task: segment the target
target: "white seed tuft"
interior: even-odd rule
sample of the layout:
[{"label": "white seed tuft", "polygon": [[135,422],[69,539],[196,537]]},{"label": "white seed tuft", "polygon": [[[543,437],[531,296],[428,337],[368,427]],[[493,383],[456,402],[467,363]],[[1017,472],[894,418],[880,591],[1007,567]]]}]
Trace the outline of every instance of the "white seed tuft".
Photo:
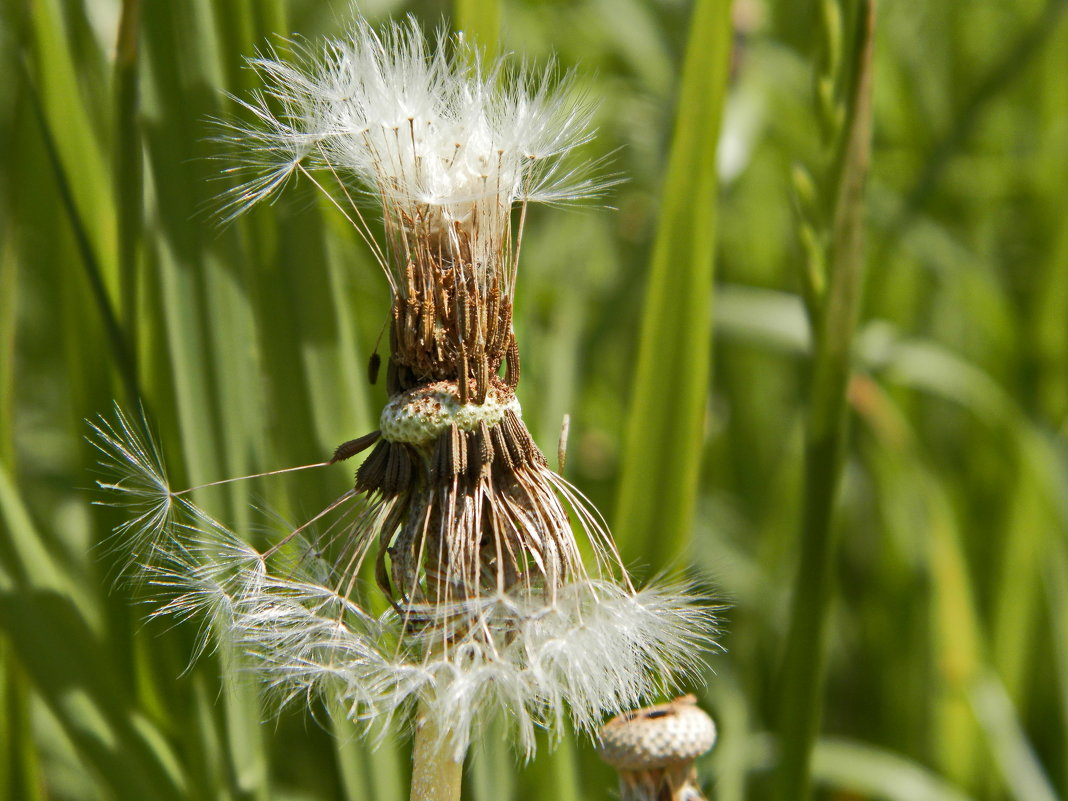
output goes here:
[{"label": "white seed tuft", "polygon": [[[396,511],[392,500],[363,501],[348,493],[343,500],[356,506],[325,527],[324,538],[355,542],[340,562],[325,559],[318,541],[291,533],[275,546],[261,552],[166,484],[156,445],[120,412],[117,425],[102,421],[95,428],[96,442],[121,480],[106,484],[120,506],[130,503],[134,518],[117,530],[134,534],[128,543],[162,603],[154,614],[205,621],[202,649],[211,639],[254,656],[260,673],[281,703],[321,696],[342,704],[353,719],[380,733],[395,719],[407,717],[418,703],[459,757],[488,716],[499,715],[508,722],[519,750],[530,757],[539,727],[559,736],[567,721],[592,736],[604,715],[623,711],[697,673],[715,632],[714,609],[684,586],[656,585],[634,591],[627,581],[579,573],[551,589],[524,582],[501,592],[443,602],[411,601],[403,608],[372,615],[350,563],[378,539],[380,523]],[[556,477],[570,504],[581,504],[576,492]],[[580,505],[576,509],[577,520],[594,513]]]}]

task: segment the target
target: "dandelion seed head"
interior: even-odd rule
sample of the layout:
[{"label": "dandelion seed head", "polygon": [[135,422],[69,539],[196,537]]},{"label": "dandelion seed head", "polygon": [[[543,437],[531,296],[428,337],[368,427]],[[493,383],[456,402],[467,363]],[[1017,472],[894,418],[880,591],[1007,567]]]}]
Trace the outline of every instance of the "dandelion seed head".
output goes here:
[{"label": "dandelion seed head", "polygon": [[652,801],[663,798],[703,801],[694,764],[695,759],[710,750],[716,741],[716,727],[711,717],[698,707],[694,695],[686,695],[667,703],[629,711],[615,717],[601,728],[598,738],[598,750],[601,758],[620,772],[620,798],[624,801]]},{"label": "dandelion seed head", "polygon": [[160,616],[201,619],[212,641],[247,653],[281,704],[326,697],[378,733],[414,710],[460,758],[488,715],[499,715],[511,723],[519,749],[529,757],[539,728],[559,736],[567,722],[591,735],[604,715],[625,710],[698,670],[714,629],[710,608],[685,587],[656,585],[635,590],[601,516],[580,492],[552,470],[525,426],[515,392],[521,369],[511,313],[524,212],[513,225],[513,206],[530,202],[559,202],[596,194],[608,184],[568,158],[591,137],[592,107],[575,87],[573,76],[484,58],[441,35],[429,42],[411,19],[376,31],[361,20],[348,36],[319,48],[294,40],[287,60],[270,50],[252,61],[265,86],[241,103],[250,122],[230,123],[224,135],[242,152],[244,181],[228,199],[230,216],[271,197],[296,176],[341,189],[348,200],[351,179],[382,209],[386,242],[380,247],[353,204],[358,228],[380,261],[392,288],[386,385],[390,397],[376,430],[343,444],[321,468],[369,449],[349,490],[310,520],[292,528],[262,551],[196,505],[188,491],[171,492],[156,448],[126,417],[96,426],[95,439],[119,478],[106,486],[133,509],[134,519],[120,527],[151,585],[161,597]]},{"label": "dandelion seed head", "polygon": [[381,256],[396,288],[403,284],[405,265],[411,259],[466,260],[488,273],[508,271],[511,251],[511,209],[519,202],[562,203],[599,195],[618,179],[595,177],[601,165],[568,157],[592,138],[593,104],[576,88],[574,76],[554,67],[510,66],[504,57],[488,61],[478,52],[442,32],[428,41],[413,18],[376,30],[361,19],[347,36],[316,48],[294,40],[287,59],[272,50],[249,61],[265,85],[249,99],[234,98],[244,110],[244,121],[222,121],[220,139],[228,143],[238,165],[229,171],[243,180],[225,198],[222,212],[227,220],[276,194],[299,172],[329,173],[343,182],[350,181],[383,211],[393,254]]}]

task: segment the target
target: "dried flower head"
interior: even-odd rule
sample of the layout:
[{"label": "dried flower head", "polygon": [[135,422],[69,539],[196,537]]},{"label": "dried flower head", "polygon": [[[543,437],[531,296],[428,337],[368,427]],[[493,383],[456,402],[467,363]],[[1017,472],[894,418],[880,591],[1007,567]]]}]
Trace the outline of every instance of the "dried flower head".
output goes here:
[{"label": "dried flower head", "polygon": [[347,39],[329,42],[316,54],[305,48],[295,65],[273,56],[252,60],[267,87],[245,105],[255,119],[252,125],[229,124],[227,134],[249,177],[229,196],[231,217],[271,195],[299,173],[324,186],[313,174],[325,171],[338,181],[347,195],[350,180],[380,207],[386,229],[386,248],[379,248],[354,206],[355,222],[377,255],[393,292],[389,390],[407,389],[429,380],[455,380],[462,402],[467,400],[471,378],[477,403],[484,402],[492,376],[506,363],[505,382],[514,387],[518,379],[518,354],[510,324],[524,213],[513,230],[513,208],[532,202],[563,202],[596,195],[615,182],[613,178],[596,179],[592,163],[569,166],[568,155],[591,138],[592,105],[576,91],[571,74],[558,78],[555,70],[509,69],[503,59],[486,66],[478,54],[457,39],[451,51],[445,34],[429,45],[413,19],[377,32],[361,20]]},{"label": "dried flower head", "polygon": [[[458,760],[486,712],[504,712],[524,752],[531,753],[537,726],[559,731],[565,719],[592,733],[604,714],[628,709],[696,668],[712,633],[711,611],[682,586],[633,588],[601,517],[575,488],[551,470],[526,428],[515,392],[520,369],[511,316],[519,236],[512,232],[513,205],[590,195],[605,185],[564,167],[564,155],[589,138],[589,108],[547,73],[509,72],[500,61],[485,69],[473,53],[447,56],[444,36],[430,48],[413,23],[377,34],[361,21],[350,38],[293,67],[273,57],[254,61],[269,86],[247,105],[257,119],[256,127],[232,127],[230,134],[257,172],[234,196],[234,213],[270,195],[297,172],[312,178],[316,169],[356,178],[384,213],[387,244],[379,250],[354,210],[393,288],[387,402],[376,430],[341,445],[320,469],[368,451],[349,490],[310,521],[288,531],[266,550],[257,550],[190,500],[190,490],[171,491],[155,444],[123,414],[95,426],[94,440],[120,478],[105,485],[133,508],[132,519],[118,530],[133,544],[153,586],[169,594],[161,613],[207,617],[212,629],[257,657],[263,673],[284,699],[325,693],[367,724],[384,724],[415,704]],[[377,603],[369,584],[377,584],[389,607]]]}]

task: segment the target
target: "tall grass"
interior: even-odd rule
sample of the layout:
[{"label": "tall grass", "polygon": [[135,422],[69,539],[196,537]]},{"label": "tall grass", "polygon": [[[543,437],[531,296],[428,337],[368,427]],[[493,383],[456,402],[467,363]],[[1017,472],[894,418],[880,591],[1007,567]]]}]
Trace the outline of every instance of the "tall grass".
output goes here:
[{"label": "tall grass", "polygon": [[[841,194],[826,157],[847,141],[861,61],[853,57],[861,2],[734,2],[734,48],[725,96],[728,3],[591,0],[569,4],[457,1],[453,26],[487,45],[580,68],[580,86],[602,102],[592,157],[610,153],[627,180],[603,208],[538,209],[528,221],[517,308],[524,414],[544,452],[555,453],[563,413],[572,415],[567,474],[611,518],[628,560],[640,569],[691,566],[730,602],[724,646],[696,691],[720,724],[720,745],[699,767],[718,801],[771,797],[775,772],[799,795],[807,773],[819,798],[1046,800],[1068,795],[1068,477],[1065,426],[1068,409],[1068,87],[1062,77],[1068,34],[1062,1],[881,4],[874,42],[871,159],[864,196]],[[297,0],[159,3],[110,0],[12,0],[0,11],[0,136],[0,577],[0,799],[404,799],[410,747],[400,733],[369,750],[340,709],[273,711],[232,658],[210,652],[191,665],[197,627],[145,623],[141,588],[116,580],[123,556],[106,542],[114,511],[91,506],[94,459],[83,420],[142,402],[179,484],[313,461],[372,426],[384,392],[366,383],[366,364],[384,320],[387,290],[355,233],[309,190],[219,230],[210,211],[222,165],[205,119],[237,112],[225,94],[251,88],[241,59],[293,32],[312,37],[339,32],[349,6]],[[613,776],[577,738],[520,766],[491,729],[468,765],[465,795],[478,800],[607,798]],[[232,486],[210,500],[217,513],[254,532],[253,504],[296,518],[342,492],[352,475],[337,473]],[[867,282],[840,319],[830,311],[843,224],[867,240],[863,261],[844,259]],[[377,18],[411,11],[431,27],[449,7],[382,0],[364,7]],[[837,467],[810,457],[822,414],[836,433]],[[854,336],[833,324],[860,309]],[[799,634],[800,618],[817,621],[820,636]],[[811,551],[817,529],[834,547]]]}]

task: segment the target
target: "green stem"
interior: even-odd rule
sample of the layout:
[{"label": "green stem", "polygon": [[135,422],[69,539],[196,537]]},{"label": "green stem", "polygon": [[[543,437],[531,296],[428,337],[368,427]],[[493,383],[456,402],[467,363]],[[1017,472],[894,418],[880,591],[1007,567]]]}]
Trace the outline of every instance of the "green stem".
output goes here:
[{"label": "green stem", "polygon": [[118,249],[120,285],[120,315],[130,353],[131,369],[137,377],[139,349],[138,322],[140,283],[140,255],[142,238],[143,198],[142,155],[139,115],[140,111],[138,61],[141,6],[140,0],[124,0],[118,30],[114,76],[116,145],[114,153],[116,202],[119,234]]},{"label": "green stem", "polygon": [[427,716],[421,707],[414,740],[411,801],[459,801],[462,775],[462,761],[456,761],[450,741]]},{"label": "green stem", "polygon": [[773,797],[782,801],[803,801],[809,794],[811,752],[821,720],[826,624],[832,593],[832,569],[834,554],[833,509],[844,461],[848,414],[847,396],[852,345],[861,294],[863,271],[863,189],[870,159],[871,119],[871,62],[875,4],[868,0],[860,14],[852,67],[855,77],[845,123],[845,133],[837,161],[827,290],[818,325],[814,325],[815,341],[813,382],[805,449],[805,485],[800,564],[795,585],[791,618],[779,688],[779,762]]}]

